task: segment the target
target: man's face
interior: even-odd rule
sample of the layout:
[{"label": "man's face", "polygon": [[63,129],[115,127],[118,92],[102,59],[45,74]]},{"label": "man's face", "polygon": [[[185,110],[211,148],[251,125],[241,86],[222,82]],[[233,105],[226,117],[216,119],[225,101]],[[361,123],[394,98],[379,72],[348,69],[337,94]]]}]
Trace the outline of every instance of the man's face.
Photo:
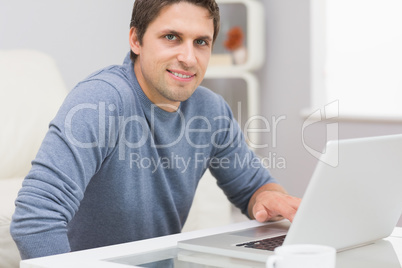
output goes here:
[{"label": "man's face", "polygon": [[133,52],[138,55],[134,67],[138,81],[145,94],[153,103],[158,105],[165,110],[172,111],[179,106],[180,102],[187,100],[199,85],[204,77],[211,53],[212,47],[212,42],[214,31],[213,20],[209,17],[209,13],[207,9],[185,2],[181,2],[163,8],[158,16],[154,21],[150,23],[144,35],[142,45],[139,44],[133,29],[130,32],[130,42]]}]

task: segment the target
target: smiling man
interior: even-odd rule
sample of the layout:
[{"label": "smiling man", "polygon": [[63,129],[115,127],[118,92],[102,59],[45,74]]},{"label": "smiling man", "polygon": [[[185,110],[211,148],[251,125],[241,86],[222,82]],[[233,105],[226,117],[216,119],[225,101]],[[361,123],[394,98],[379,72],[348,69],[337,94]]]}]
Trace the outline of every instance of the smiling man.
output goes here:
[{"label": "smiling man", "polygon": [[11,228],[11,232],[23,259],[43,256],[133,241],[180,232],[187,218],[197,185],[205,171],[209,169],[230,201],[245,214],[260,221],[272,220],[282,216],[292,221],[301,199],[289,196],[262,165],[256,165],[256,156],[248,147],[229,107],[222,98],[200,85],[206,71],[213,45],[219,30],[219,10],[215,0],[135,0],[129,37],[131,50],[122,65],[108,67],[96,72],[81,82],[70,92],[50,126],[48,132],[18,195]]},{"label": "smiling man", "polygon": [[187,2],[179,2],[179,3],[169,6],[160,11],[158,19],[153,21],[149,24],[145,33],[141,40],[137,36],[135,26],[130,29],[130,42],[133,53],[139,56],[134,65],[134,69],[139,83],[143,91],[152,102],[156,104],[168,104],[177,109],[180,103],[188,99],[200,84],[204,77],[211,53],[214,33],[214,24],[207,9]]}]

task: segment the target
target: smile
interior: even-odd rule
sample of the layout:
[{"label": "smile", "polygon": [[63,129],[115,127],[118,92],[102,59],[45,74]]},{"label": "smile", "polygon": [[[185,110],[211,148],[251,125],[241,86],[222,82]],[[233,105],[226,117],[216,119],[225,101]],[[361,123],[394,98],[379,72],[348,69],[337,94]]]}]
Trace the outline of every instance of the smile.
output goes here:
[{"label": "smile", "polygon": [[177,77],[182,78],[186,78],[184,79],[189,78],[190,78],[194,76],[195,75],[186,75],[179,73],[168,70],[168,72],[172,74]]}]

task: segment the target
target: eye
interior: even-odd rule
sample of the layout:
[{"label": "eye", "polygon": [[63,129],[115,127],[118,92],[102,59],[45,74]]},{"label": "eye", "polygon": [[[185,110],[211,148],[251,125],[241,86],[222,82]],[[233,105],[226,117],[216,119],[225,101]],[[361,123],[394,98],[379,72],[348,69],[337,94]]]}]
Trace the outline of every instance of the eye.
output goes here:
[{"label": "eye", "polygon": [[177,37],[175,35],[171,34],[167,34],[166,36],[165,34],[165,38],[168,40],[173,41],[177,39]]},{"label": "eye", "polygon": [[198,39],[200,40],[197,40],[195,41],[197,45],[205,46],[209,44],[204,40]]}]

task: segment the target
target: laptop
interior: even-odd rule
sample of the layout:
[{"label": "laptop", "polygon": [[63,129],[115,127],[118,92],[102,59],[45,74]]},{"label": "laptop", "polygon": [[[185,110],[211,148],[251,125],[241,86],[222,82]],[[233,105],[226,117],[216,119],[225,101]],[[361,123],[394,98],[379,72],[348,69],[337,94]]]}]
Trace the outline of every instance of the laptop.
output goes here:
[{"label": "laptop", "polygon": [[[317,165],[292,224],[286,220],[270,223],[244,230],[213,235],[178,242],[178,248],[264,262],[273,252],[274,246],[267,250],[262,245],[271,243],[271,240],[282,240],[283,245],[298,244],[318,244],[331,246],[340,251],[367,245],[390,235],[397,223],[402,213],[402,135],[385,136],[333,141],[328,142],[325,151]],[[335,167],[326,163],[338,163]],[[260,241],[268,239],[268,242]]]}]

